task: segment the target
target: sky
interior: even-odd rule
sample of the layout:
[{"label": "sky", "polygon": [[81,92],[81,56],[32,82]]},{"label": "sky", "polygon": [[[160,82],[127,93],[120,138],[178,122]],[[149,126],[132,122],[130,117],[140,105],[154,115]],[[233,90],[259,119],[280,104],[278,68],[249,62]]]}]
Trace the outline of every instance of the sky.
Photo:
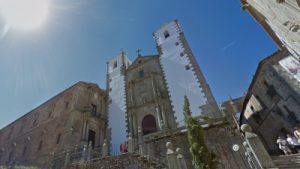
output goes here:
[{"label": "sky", "polygon": [[35,29],[27,30],[6,29],[7,22],[0,15],[0,30],[3,34],[0,39],[0,128],[7,125],[78,81],[84,81],[96,83],[104,90],[106,77],[106,62],[116,56],[122,48],[133,61],[136,57],[136,50],[141,49],[141,55],[157,54],[154,40],[152,34],[160,25],[177,18],[193,52],[218,103],[227,100],[229,96],[236,97],[242,96],[246,92],[260,60],[268,56],[278,49],[271,39],[247,12],[242,10],[239,0],[190,0],[186,1],[178,0],[126,0],[50,0],[50,5],[47,17],[41,26]]}]

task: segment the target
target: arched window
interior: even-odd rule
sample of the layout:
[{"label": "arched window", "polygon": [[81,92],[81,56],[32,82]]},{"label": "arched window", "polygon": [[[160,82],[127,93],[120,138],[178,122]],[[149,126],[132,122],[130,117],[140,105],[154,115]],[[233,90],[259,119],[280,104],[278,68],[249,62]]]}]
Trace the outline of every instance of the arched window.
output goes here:
[{"label": "arched window", "polygon": [[152,115],[146,115],[143,119],[142,124],[143,134],[146,135],[150,133],[156,132],[157,130],[156,121],[154,116]]},{"label": "arched window", "polygon": [[61,133],[60,133],[57,135],[56,144],[59,144],[60,142],[61,137]]},{"label": "arched window", "polygon": [[166,31],[168,30],[164,31],[164,36],[166,40],[170,35],[168,31]]},{"label": "arched window", "polygon": [[38,151],[40,151],[41,150],[43,145],[43,141],[41,140],[38,147]]},{"label": "arched window", "polygon": [[27,147],[25,145],[22,152],[22,156],[24,156],[26,153]]}]

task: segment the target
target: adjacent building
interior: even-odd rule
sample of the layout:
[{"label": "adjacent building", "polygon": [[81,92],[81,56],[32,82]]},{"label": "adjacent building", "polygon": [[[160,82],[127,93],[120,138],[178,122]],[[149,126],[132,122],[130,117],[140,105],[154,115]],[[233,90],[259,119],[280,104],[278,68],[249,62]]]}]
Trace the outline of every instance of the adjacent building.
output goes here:
[{"label": "adjacent building", "polygon": [[280,49],[287,48],[292,55],[298,60],[300,60],[300,0],[240,0],[243,5],[243,9],[247,9],[252,16],[264,29],[272,38],[277,45],[278,45]]},{"label": "adjacent building", "polygon": [[0,130],[0,165],[20,164],[27,165],[35,165],[43,168],[50,168],[52,165],[54,155],[76,146],[79,148],[86,145],[90,142],[94,148],[100,147],[103,143],[106,136],[106,121],[107,117],[106,110],[107,95],[106,91],[99,88],[97,84],[82,82],[78,82],[36,108]]},{"label": "adjacent building", "polygon": [[300,0],[276,0],[272,1],[256,0],[240,0],[242,4],[242,8],[247,10],[253,17],[271,37],[278,46],[279,50],[270,56],[260,62],[256,72],[247,93],[243,107],[240,124],[247,123],[251,125],[253,129],[261,138],[269,152],[273,154],[279,153],[278,145],[276,145],[276,140],[278,136],[284,136],[288,133],[292,133],[295,126],[299,125],[300,114],[299,109],[299,98],[300,90],[299,91],[300,76]]},{"label": "adjacent building", "polygon": [[[300,72],[300,63],[286,50],[280,50],[260,62],[247,93],[243,107],[241,117],[241,124],[247,123],[251,125],[253,131],[259,135],[265,146],[271,154],[275,154],[279,153],[278,145],[276,143],[277,137],[281,136],[285,137],[288,133],[292,134],[295,126],[298,126],[300,122],[300,82],[296,75],[295,77],[293,73]],[[291,59],[294,64],[290,65],[289,63]]]}]

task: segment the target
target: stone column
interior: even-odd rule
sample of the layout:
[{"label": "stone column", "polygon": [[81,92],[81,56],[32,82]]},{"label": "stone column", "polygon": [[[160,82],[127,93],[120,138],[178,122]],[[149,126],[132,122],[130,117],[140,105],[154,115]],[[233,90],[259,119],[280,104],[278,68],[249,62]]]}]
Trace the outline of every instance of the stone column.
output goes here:
[{"label": "stone column", "polygon": [[104,134],[102,126],[99,128],[99,145],[100,147],[103,143],[102,144],[103,138],[103,134]]},{"label": "stone column", "polygon": [[132,133],[133,137],[136,137],[137,135],[136,129],[137,131],[136,122],[136,114],[135,116],[134,112],[132,112],[132,122],[133,128]]},{"label": "stone column", "polygon": [[162,123],[160,112],[157,104],[156,110],[157,116],[159,127],[162,131],[163,130],[162,127],[161,121]]},{"label": "stone column", "polygon": [[153,92],[154,98],[157,97],[156,90],[156,88],[153,75],[151,74],[150,73],[151,80],[151,84]]},{"label": "stone column", "polygon": [[108,148],[107,141],[105,138],[104,141],[102,148],[102,157],[104,157],[108,156]]},{"label": "stone column", "polygon": [[82,136],[82,140],[85,140],[86,138],[87,125],[87,121],[85,120],[83,124],[84,125],[83,128]]},{"label": "stone column", "polygon": [[255,161],[256,161],[260,168],[273,168],[275,169],[276,167],[272,159],[266,150],[262,142],[256,134],[252,132],[252,128],[247,124],[243,124],[241,127],[241,129],[245,134],[245,144],[247,143],[249,150],[253,155]]},{"label": "stone column", "polygon": [[138,138],[139,150],[139,154],[142,155],[143,155],[144,152],[143,147],[143,140],[142,131],[141,127],[138,127]]},{"label": "stone column", "polygon": [[64,166],[65,166],[69,165],[70,161],[70,155],[69,151],[66,151],[65,161]]},{"label": "stone column", "polygon": [[92,158],[93,149],[92,145],[92,141],[89,141],[88,146],[87,157],[87,161],[90,161]]},{"label": "stone column", "polygon": [[82,153],[81,161],[84,162],[86,161],[87,155],[87,145],[84,145]]},{"label": "stone column", "polygon": [[176,150],[177,156],[177,160],[179,164],[180,169],[188,169],[186,163],[186,162],[183,155],[182,156],[182,152],[180,148],[177,148]]},{"label": "stone column", "polygon": [[180,169],[178,164],[177,155],[173,148],[173,144],[171,142],[167,142],[166,144],[167,150],[166,154],[167,156],[168,165],[170,169]]},{"label": "stone column", "polygon": [[164,124],[165,127],[168,128],[169,128],[168,121],[167,123],[167,118],[165,113],[164,108],[165,107],[161,106],[161,112]]},{"label": "stone column", "polygon": [[130,134],[129,132],[128,143],[128,152],[130,153],[134,152],[134,142],[132,136],[131,132]]},{"label": "stone column", "polygon": [[128,114],[129,118],[129,132],[132,133],[134,129],[133,124],[133,117],[132,113],[130,113]]}]

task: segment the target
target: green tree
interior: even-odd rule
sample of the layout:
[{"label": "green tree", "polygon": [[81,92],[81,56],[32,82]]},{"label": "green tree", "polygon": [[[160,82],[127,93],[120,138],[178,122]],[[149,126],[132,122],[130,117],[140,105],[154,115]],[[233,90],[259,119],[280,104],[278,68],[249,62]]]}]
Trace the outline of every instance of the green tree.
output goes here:
[{"label": "green tree", "polygon": [[192,113],[190,109],[190,104],[188,99],[185,95],[184,100],[184,105],[183,109],[185,118],[185,124],[188,131],[188,139],[190,146],[190,150],[195,168],[198,169],[214,169],[216,168],[216,164],[215,160],[216,158],[215,154],[211,153],[208,149],[205,143],[204,135],[204,131],[202,127],[195,118],[192,117]]}]

